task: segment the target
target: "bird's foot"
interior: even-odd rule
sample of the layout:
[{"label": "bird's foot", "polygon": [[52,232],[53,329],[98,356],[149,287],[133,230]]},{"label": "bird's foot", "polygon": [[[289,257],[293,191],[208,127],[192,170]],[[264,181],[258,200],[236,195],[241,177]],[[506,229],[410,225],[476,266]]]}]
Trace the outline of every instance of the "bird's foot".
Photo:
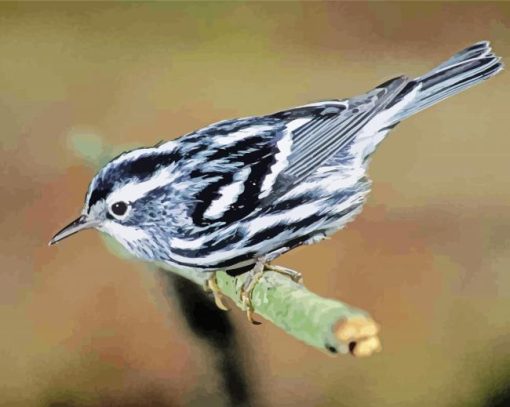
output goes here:
[{"label": "bird's foot", "polygon": [[261,323],[253,319],[253,312],[254,314],[253,306],[251,300],[252,291],[262,276],[265,270],[265,264],[263,260],[258,260],[256,264],[252,270],[247,273],[247,276],[241,287],[240,294],[240,298],[243,305],[245,309],[247,317],[250,322],[255,325],[260,325]]},{"label": "bird's foot", "polygon": [[212,292],[216,306],[220,309],[224,311],[229,311],[229,308],[224,304],[223,300],[223,296],[217,284],[216,276],[216,272],[215,272],[211,274],[211,275],[206,281],[204,288],[207,292],[208,291]]},{"label": "bird's foot", "polygon": [[274,265],[269,265],[269,264],[265,266],[266,270],[272,271],[283,275],[290,278],[293,281],[301,285],[303,285],[303,278],[302,274],[294,270],[280,266]]}]

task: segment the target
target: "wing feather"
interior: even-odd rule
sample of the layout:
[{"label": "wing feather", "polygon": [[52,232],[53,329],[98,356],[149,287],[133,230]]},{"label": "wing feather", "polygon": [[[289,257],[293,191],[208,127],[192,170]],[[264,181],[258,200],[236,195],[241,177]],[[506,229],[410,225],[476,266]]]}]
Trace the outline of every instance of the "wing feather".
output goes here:
[{"label": "wing feather", "polygon": [[[200,141],[197,146],[197,132],[181,140],[185,151],[187,138],[193,153],[191,159],[186,162],[190,166],[191,177],[199,181],[201,186],[195,195],[197,203],[191,214],[194,223],[202,227],[215,225],[220,228],[233,223],[268,206],[314,172],[336,153],[350,142],[371,119],[387,107],[409,81],[407,77],[398,77],[378,87],[364,95],[343,101],[330,101],[311,104],[266,116],[224,121],[200,130]],[[240,178],[237,174],[246,169],[245,176]]]},{"label": "wing feather", "polygon": [[282,175],[280,188],[288,189],[295,185],[312,173],[343,147],[351,141],[356,135],[373,117],[386,108],[405,86],[409,79],[405,77],[398,77],[384,84],[365,95],[354,98],[348,101],[347,108],[335,115],[329,117],[319,116],[314,118],[304,126],[294,131],[295,137],[292,153],[288,159],[289,165]]}]

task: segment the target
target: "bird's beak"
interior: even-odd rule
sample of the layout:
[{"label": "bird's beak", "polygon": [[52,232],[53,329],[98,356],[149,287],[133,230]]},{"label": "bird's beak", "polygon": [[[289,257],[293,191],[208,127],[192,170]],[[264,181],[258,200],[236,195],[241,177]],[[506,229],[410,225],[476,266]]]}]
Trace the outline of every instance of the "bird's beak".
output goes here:
[{"label": "bird's beak", "polygon": [[82,215],[61,230],[50,240],[49,244],[50,246],[82,230],[94,227],[98,225],[97,221],[92,221],[88,219],[86,215]]}]

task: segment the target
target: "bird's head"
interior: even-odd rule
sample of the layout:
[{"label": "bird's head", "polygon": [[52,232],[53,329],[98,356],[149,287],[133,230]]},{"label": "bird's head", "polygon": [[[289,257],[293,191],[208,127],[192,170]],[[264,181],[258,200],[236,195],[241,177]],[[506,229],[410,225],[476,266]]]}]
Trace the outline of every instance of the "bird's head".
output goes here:
[{"label": "bird's head", "polygon": [[58,232],[50,241],[50,246],[82,230],[94,228],[104,232],[112,236],[131,252],[140,257],[150,257],[147,246],[154,238],[153,233],[156,227],[161,233],[169,219],[166,206],[168,194],[172,193],[171,183],[176,179],[175,167],[178,160],[178,154],[173,143],[169,142],[155,148],[144,148],[124,153],[111,161],[99,171],[90,183],[81,215],[75,220]]}]

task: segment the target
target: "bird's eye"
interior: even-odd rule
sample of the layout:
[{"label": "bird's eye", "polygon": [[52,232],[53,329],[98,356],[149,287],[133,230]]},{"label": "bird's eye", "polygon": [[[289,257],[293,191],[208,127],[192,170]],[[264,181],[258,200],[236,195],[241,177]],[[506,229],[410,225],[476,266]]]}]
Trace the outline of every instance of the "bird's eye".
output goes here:
[{"label": "bird's eye", "polygon": [[120,218],[124,217],[127,213],[129,207],[127,203],[122,201],[120,201],[113,203],[110,207],[110,211],[115,217]]}]

